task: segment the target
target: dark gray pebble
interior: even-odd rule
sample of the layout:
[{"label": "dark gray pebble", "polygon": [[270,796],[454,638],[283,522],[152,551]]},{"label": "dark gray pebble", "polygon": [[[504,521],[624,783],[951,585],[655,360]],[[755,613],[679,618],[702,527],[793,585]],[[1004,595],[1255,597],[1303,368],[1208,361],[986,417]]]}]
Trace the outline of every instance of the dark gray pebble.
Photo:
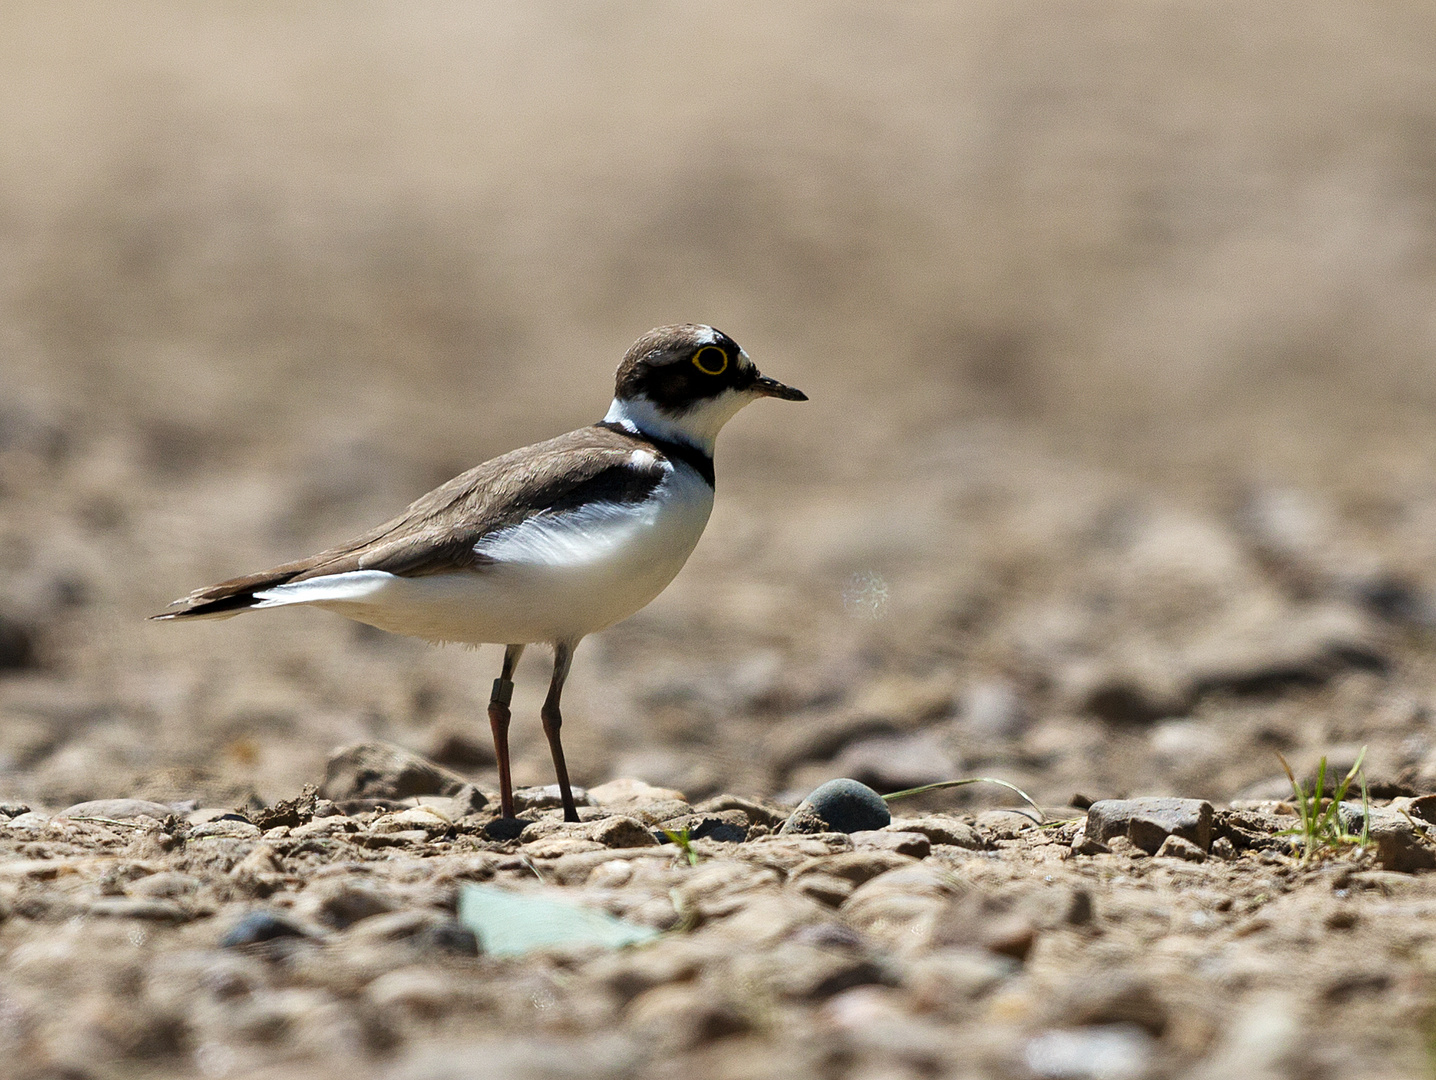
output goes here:
[{"label": "dark gray pebble", "polygon": [[533,823],[533,819],[517,818],[505,818],[499,817],[489,822],[484,826],[483,835],[488,839],[498,841],[516,840],[524,828]]},{"label": "dark gray pebble", "polygon": [[423,947],[437,951],[466,956],[477,956],[480,950],[477,937],[474,932],[455,919],[448,919],[424,930],[419,937],[420,943]]},{"label": "dark gray pebble", "polygon": [[241,947],[282,938],[307,936],[304,930],[291,921],[271,912],[257,911],[246,915],[225,934],[220,943],[223,948]]},{"label": "dark gray pebble", "polygon": [[886,803],[875,790],[852,779],[840,778],[826,782],[812,792],[799,806],[780,831],[785,832],[810,831],[801,824],[815,815],[833,831],[848,833],[880,829],[891,823],[891,815]]}]

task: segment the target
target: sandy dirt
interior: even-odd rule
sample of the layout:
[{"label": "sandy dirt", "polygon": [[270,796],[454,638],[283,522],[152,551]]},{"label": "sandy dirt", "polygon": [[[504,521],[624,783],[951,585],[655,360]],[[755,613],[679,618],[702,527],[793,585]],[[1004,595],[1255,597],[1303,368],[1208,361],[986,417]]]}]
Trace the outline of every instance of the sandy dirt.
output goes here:
[{"label": "sandy dirt", "polygon": [[[968,3],[947,7],[584,4],[220,9],[18,5],[0,15],[0,965],[0,1047],[25,1077],[334,1076],[813,1075],[840,1077],[1406,1077],[1432,1074],[1432,895],[1419,833],[1401,858],[1370,849],[1301,860],[1277,834],[1294,823],[1278,752],[1305,778],[1323,755],[1344,772],[1361,752],[1375,805],[1436,791],[1436,425],[1431,298],[1436,279],[1436,20],[1424,5]],[[565,744],[576,783],[637,779],[714,810],[748,799],[743,842],[697,841],[697,867],[667,847],[621,848],[590,834],[611,816],[668,821],[648,803],[594,806],[582,830],[499,840],[451,806],[443,828],[390,830],[379,807],[344,803],[307,839],[260,812],[322,781],[333,748],[377,739],[431,758],[493,796],[497,780],[482,710],[500,653],[433,648],[307,611],[177,627],[143,620],[194,587],[303,555],[360,532],[472,463],[600,417],[623,349],[650,325],[688,320],[717,324],[810,403],[759,402],[720,439],[715,515],[687,569],[648,610],[582,644],[566,694]],[[632,953],[507,959],[467,955],[440,932],[468,881],[565,891],[666,932]],[[1027,829],[1003,789],[976,785],[893,806],[899,818],[961,825],[972,844],[759,835],[823,780],[852,776],[883,791],[979,773],[1012,781],[1069,824]],[[1073,849],[1080,806],[1130,795],[1206,799],[1243,844],[1180,855]],[[520,669],[514,728],[517,783],[553,781],[537,714],[548,670],[537,652]],[[281,945],[220,947],[248,911],[291,911],[305,932]],[[146,799],[170,811],[86,821],[53,820],[75,803]],[[327,891],[363,885],[380,899],[334,915]]]}]

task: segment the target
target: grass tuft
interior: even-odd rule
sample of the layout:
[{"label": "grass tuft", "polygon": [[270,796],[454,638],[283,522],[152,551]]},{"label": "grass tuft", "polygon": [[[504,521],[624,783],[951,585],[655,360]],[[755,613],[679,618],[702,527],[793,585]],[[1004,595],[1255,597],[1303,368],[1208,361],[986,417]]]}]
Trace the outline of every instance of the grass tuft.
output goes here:
[{"label": "grass tuft", "polygon": [[700,856],[693,848],[691,843],[690,830],[687,826],[681,830],[675,831],[666,829],[662,830],[667,839],[679,847],[682,855],[691,867],[696,867],[700,860]]},{"label": "grass tuft", "polygon": [[[1319,856],[1339,853],[1355,847],[1365,847],[1369,842],[1369,802],[1366,779],[1361,769],[1367,747],[1363,747],[1352,767],[1334,789],[1332,797],[1325,797],[1328,764],[1325,756],[1321,757],[1312,791],[1308,792],[1295,775],[1289,764],[1281,754],[1277,755],[1292,786],[1300,824],[1296,828],[1284,830],[1276,835],[1299,837],[1302,845],[1302,862],[1308,862]],[[1363,820],[1360,836],[1346,833],[1341,821],[1339,810],[1352,784],[1360,776]]]}]

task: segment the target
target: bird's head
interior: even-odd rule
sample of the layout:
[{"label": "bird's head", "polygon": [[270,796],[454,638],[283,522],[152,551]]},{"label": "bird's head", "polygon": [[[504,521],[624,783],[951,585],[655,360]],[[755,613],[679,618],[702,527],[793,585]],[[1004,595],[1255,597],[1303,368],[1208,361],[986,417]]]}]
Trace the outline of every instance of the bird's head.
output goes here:
[{"label": "bird's head", "polygon": [[798,401],[807,400],[805,393],[762,375],[742,348],[725,334],[707,325],[683,324],[656,328],[641,336],[628,351],[617,370],[614,401],[605,420],[633,428],[651,437],[687,443],[711,455],[719,429],[745,405],[763,396]]}]

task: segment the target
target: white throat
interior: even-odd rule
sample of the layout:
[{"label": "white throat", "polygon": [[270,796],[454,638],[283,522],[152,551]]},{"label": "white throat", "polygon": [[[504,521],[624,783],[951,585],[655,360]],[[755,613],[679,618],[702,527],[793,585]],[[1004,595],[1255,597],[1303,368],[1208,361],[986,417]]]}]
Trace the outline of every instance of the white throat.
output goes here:
[{"label": "white throat", "polygon": [[667,412],[645,397],[622,399],[614,398],[603,422],[618,424],[630,430],[657,440],[681,442],[696,447],[712,458],[718,432],[739,410],[754,399],[755,395],[731,390],[726,391],[697,405],[680,415]]}]

